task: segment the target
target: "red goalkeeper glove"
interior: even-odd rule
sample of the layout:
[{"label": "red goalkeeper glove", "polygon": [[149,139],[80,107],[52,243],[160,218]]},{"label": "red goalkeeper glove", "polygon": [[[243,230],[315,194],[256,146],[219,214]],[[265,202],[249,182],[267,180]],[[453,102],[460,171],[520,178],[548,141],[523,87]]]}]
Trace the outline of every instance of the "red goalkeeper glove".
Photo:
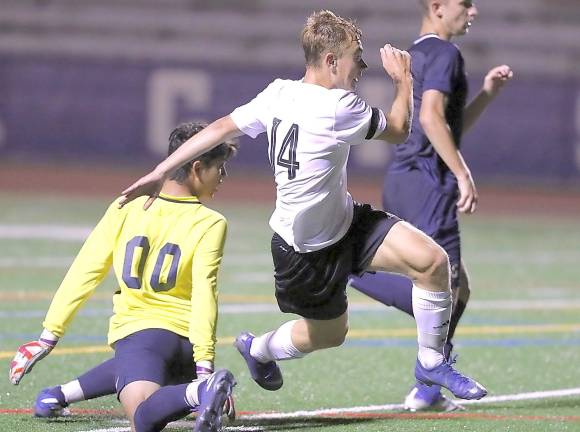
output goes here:
[{"label": "red goalkeeper glove", "polygon": [[47,330],[44,330],[38,340],[26,343],[20,346],[10,364],[9,378],[12,384],[18,385],[25,374],[29,373],[37,362],[50,353],[50,352],[58,342],[58,337]]}]

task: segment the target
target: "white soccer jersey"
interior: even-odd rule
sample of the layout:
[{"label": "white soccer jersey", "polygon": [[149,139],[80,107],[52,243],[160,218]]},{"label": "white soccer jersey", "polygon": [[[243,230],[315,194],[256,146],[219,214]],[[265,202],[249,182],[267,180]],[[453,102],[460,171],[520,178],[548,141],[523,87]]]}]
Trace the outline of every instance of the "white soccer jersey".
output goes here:
[{"label": "white soccer jersey", "polygon": [[372,108],[355,93],[339,89],[328,89],[321,86],[298,81],[277,79],[251,101],[233,111],[230,116],[240,130],[253,138],[263,132],[267,132],[269,144],[268,152],[270,163],[274,171],[277,190],[276,208],[270,219],[270,227],[298,252],[308,252],[318,250],[337,242],[345,235],[351,223],[353,214],[353,201],[347,190],[346,164],[351,146],[376,137],[386,128],[386,117],[380,109]]}]

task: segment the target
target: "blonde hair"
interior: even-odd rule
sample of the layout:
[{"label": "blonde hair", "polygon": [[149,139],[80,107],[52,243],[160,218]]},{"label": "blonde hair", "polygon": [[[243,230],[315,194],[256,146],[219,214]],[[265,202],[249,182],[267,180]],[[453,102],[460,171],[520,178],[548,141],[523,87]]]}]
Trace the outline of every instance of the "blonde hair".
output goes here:
[{"label": "blonde hair", "polygon": [[340,58],[345,48],[353,41],[360,40],[362,33],[353,21],[341,17],[329,10],[321,10],[310,15],[302,32],[301,39],[307,66],[317,66],[324,52],[331,52]]}]

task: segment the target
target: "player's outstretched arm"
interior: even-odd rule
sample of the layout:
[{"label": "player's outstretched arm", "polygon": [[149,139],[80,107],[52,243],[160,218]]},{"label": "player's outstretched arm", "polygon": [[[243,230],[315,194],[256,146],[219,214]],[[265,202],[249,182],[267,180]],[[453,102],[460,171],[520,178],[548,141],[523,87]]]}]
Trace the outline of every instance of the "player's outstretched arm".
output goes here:
[{"label": "player's outstretched arm", "polygon": [[395,88],[395,98],[391,108],[387,116],[387,129],[380,135],[376,138],[395,144],[403,143],[408,137],[410,130],[413,112],[413,85],[411,73],[411,65],[410,56],[408,52],[396,49],[387,43],[380,51],[383,68],[393,81]]},{"label": "player's outstretched arm", "polygon": [[472,127],[477,121],[490,102],[496,97],[507,82],[512,79],[514,75],[512,69],[507,65],[502,65],[493,68],[486,74],[482,88],[478,94],[465,109],[464,114],[464,118],[463,131],[464,133]]},{"label": "player's outstretched arm", "polygon": [[122,196],[118,203],[120,207],[140,196],[148,195],[149,197],[144,206],[145,210],[149,207],[158,195],[162,187],[165,180],[176,170],[181,166],[189,161],[210,150],[223,142],[243,134],[237,127],[229,115],[217,120],[189,139],[174,152],[162,162],[151,172],[138,180],[122,192]]},{"label": "player's outstretched arm", "polygon": [[19,347],[13,359],[10,364],[9,378],[12,384],[18,385],[22,379],[24,375],[30,372],[35,364],[42,359],[47,356],[56,345],[59,338],[49,331],[45,329],[42,333],[38,340],[29,342],[24,344]]}]

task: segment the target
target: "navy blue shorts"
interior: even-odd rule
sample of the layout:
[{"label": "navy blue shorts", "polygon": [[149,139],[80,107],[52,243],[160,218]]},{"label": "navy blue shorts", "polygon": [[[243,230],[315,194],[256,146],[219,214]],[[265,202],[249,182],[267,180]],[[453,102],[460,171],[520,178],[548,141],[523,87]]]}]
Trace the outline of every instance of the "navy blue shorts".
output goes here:
[{"label": "navy blue shorts", "polygon": [[399,171],[389,170],[385,178],[383,193],[383,205],[385,209],[396,214],[403,219],[433,238],[448,254],[451,266],[452,284],[457,285],[459,274],[458,270],[461,260],[461,250],[460,233],[457,214],[458,189],[455,181],[443,182],[428,169],[410,168],[405,171]]},{"label": "navy blue shorts", "polygon": [[188,339],[164,329],[144,329],[119,340],[115,344],[116,384],[117,396],[123,388],[131,382],[144,380],[154,382],[162,386],[189,382],[196,378],[192,344]]},{"label": "navy blue shorts", "polygon": [[401,220],[395,216],[373,208],[367,204],[362,205],[355,202],[353,220],[348,232],[339,242],[320,250],[307,253],[298,253],[276,233],[272,236],[271,247],[275,271],[275,293],[281,312],[294,313],[309,319],[327,320],[340,317],[347,309],[346,285],[350,274],[362,274],[370,264],[377,250],[393,225]]}]

